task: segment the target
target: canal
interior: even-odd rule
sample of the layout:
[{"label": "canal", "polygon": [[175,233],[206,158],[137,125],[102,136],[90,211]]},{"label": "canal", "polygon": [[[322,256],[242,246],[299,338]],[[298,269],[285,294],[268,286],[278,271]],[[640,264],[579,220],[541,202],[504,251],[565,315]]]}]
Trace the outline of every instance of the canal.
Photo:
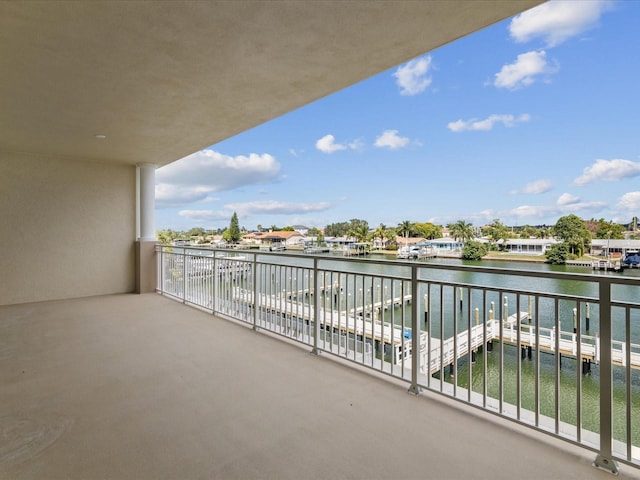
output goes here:
[{"label": "canal", "polygon": [[[542,263],[494,261],[471,262],[454,259],[422,260],[416,264],[445,267],[418,269],[418,312],[420,328],[433,340],[447,339],[487,319],[506,319],[517,312],[526,312],[530,319],[525,321],[540,328],[554,329],[571,334],[575,329],[585,339],[597,339],[599,334],[598,284],[579,280],[524,276],[516,272],[506,275],[503,270],[568,273],[590,276],[621,276],[638,279],[638,285],[613,285],[612,300],[637,304],[640,293],[640,269],[629,269],[622,273],[594,272],[589,267],[555,266]],[[501,400],[506,408],[538,413],[540,417],[574,427],[572,437],[589,436],[589,432],[598,433],[600,426],[600,366],[594,363],[584,372],[584,365],[574,357],[534,350],[526,355],[516,346],[496,341],[491,351],[485,347],[476,352],[474,362],[469,354],[459,359],[454,367],[445,367],[428,380],[437,386],[441,380],[448,390],[471,391],[478,397],[485,395],[494,405]],[[310,293],[314,285],[311,267],[315,258],[322,273],[320,281],[323,291],[319,296],[320,306],[354,321],[359,316],[406,329],[411,326],[412,298],[381,310],[372,307],[376,303],[402,299],[411,293],[411,264],[378,255],[349,260],[339,256],[305,257],[285,253],[275,256],[258,254],[259,268],[256,272],[256,291],[278,302],[287,301],[314,306]],[[640,371],[613,365],[613,437],[623,443],[629,434],[633,446],[640,447]],[[640,308],[625,310],[615,306],[612,310],[612,335],[614,339],[640,345]],[[249,291],[253,289],[251,276],[241,276],[226,287],[228,295],[236,287]],[[483,272],[446,268],[463,266],[482,267]],[[202,291],[211,291],[208,279],[202,285]],[[487,271],[500,268],[503,273]],[[579,420],[582,429],[575,430]]]},{"label": "canal", "polygon": [[[597,338],[599,334],[598,284],[539,277],[530,277],[438,269],[425,269],[420,272],[419,314],[421,328],[428,331],[431,338],[448,338],[487,318],[506,318],[517,311],[524,311],[537,320],[539,327],[556,328],[568,333],[578,328],[585,338]],[[470,356],[461,357],[455,368],[446,368],[434,376],[438,384],[441,376],[444,383],[466,391],[471,383],[472,391],[497,401],[502,397],[504,405],[534,412],[553,421],[575,426],[578,420],[582,426],[581,432],[599,432],[600,368],[594,363],[585,374],[581,362],[573,358],[533,350],[530,355],[523,356],[516,346],[498,343],[491,352],[485,348],[478,351],[474,362],[469,366]],[[321,297],[324,306],[346,312],[356,308],[368,309],[371,317],[406,328],[410,326],[411,303],[403,303],[380,313],[369,307],[377,302],[399,298],[411,292],[409,282],[392,278],[410,278],[409,267],[393,262],[394,258],[372,255],[355,262],[336,256],[323,261],[323,268],[343,273],[325,274],[322,284],[335,286]],[[613,438],[624,442],[627,435],[627,414],[630,418],[630,435],[633,446],[640,446],[640,370],[631,370],[628,391],[626,369],[613,366]],[[640,269],[629,269],[622,273],[606,272],[593,272],[587,267],[549,265],[544,263],[492,261],[472,262],[455,259],[420,260],[420,264],[458,266],[463,265],[530,271],[622,276],[638,278],[640,286]],[[624,341],[628,334],[631,343],[640,344],[640,311],[633,309],[628,333],[623,311],[612,313],[613,339]],[[294,279],[286,275],[274,278],[269,293],[309,288],[310,278]],[[618,286],[612,290],[612,300],[637,302],[640,289],[636,286]],[[567,300],[556,300],[540,296],[519,294],[518,291],[562,294]],[[576,302],[572,297],[592,298],[593,302]],[[429,320],[425,324],[422,319],[427,311]],[[391,261],[381,263],[366,259]]]},{"label": "canal", "polygon": [[[467,356],[459,360],[455,373],[448,368],[441,372],[443,381],[464,389],[468,389],[470,372],[472,391],[481,394],[485,388],[488,397],[499,400],[501,388],[503,401],[513,406],[520,404],[522,409],[535,411],[537,401],[540,415],[555,419],[556,403],[560,422],[575,426],[578,407],[583,429],[597,433],[599,429],[600,366],[594,365],[583,375],[581,363],[570,357],[561,357],[559,370],[555,354],[534,352],[523,359],[517,347],[505,344],[502,349],[480,350],[470,369]],[[430,288],[422,284],[420,290],[420,300],[427,294],[428,300],[419,310],[421,316],[426,309],[430,314],[429,330],[431,338],[441,338],[440,326],[445,339],[453,335],[455,321],[457,333],[476,323],[475,309],[492,308],[496,318],[504,318],[518,309],[538,317],[540,327],[553,327],[558,312],[561,330],[570,331],[578,327],[583,335],[598,336],[599,330],[597,305],[582,302],[578,305],[573,301],[552,301],[541,298],[536,306],[525,296],[509,293],[488,295],[484,299],[480,290],[440,287],[441,283],[452,283],[533,292],[552,292],[598,299],[597,285],[578,281],[497,275],[483,273],[440,270],[429,270],[421,280],[438,282],[438,286]],[[420,263],[450,265],[465,265],[506,269],[633,277],[640,281],[640,269],[627,269],[623,273],[605,272],[593,272],[587,267],[549,265],[544,263],[492,261],[473,262],[454,259],[432,259]],[[623,442],[627,435],[627,380],[624,368],[613,366],[613,416],[614,438]],[[640,446],[640,370],[631,370],[629,390],[631,438],[633,446]],[[640,316],[637,309],[631,312],[630,331],[627,332],[623,312],[612,312],[613,339],[623,340],[629,335],[631,343],[640,344]],[[368,275],[402,274],[401,267],[364,262],[346,267]],[[614,300],[637,302],[640,292],[640,286],[616,286],[611,294]],[[386,312],[384,318],[397,324],[409,325],[411,308],[400,306]],[[536,398],[536,364],[539,371],[538,395]],[[385,287],[379,285],[382,280],[372,287],[385,292]],[[581,397],[578,403],[576,393],[579,385]],[[387,280],[387,289],[392,289],[391,285]],[[588,329],[586,320],[587,312],[589,316]],[[486,360],[486,373],[482,366]],[[577,305],[579,312],[573,312]]]}]

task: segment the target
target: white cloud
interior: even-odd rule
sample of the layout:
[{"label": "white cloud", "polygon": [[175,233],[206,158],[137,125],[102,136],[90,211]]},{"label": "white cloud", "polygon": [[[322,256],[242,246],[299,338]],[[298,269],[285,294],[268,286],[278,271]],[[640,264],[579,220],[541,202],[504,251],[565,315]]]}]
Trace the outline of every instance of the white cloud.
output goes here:
[{"label": "white cloud", "polygon": [[364,142],[360,139],[356,139],[350,142],[346,143],[336,143],[334,135],[328,134],[318,140],[315,145],[317,149],[324,153],[329,154],[333,153],[337,151],[349,149],[352,150],[362,150],[364,146]]},{"label": "white cloud", "polygon": [[400,95],[412,96],[422,92],[432,83],[432,78],[428,75],[430,70],[432,60],[431,56],[428,55],[423,57],[415,59],[399,67],[393,75],[396,79],[396,83],[400,88]]},{"label": "white cloud", "polygon": [[585,168],[582,175],[574,180],[573,184],[581,186],[589,184],[598,180],[615,181],[640,176],[640,162],[634,162],[623,159],[616,159],[610,160],[598,159],[590,166]]},{"label": "white cloud", "polygon": [[540,194],[545,193],[552,189],[553,185],[550,181],[545,179],[541,179],[529,183],[522,188],[518,190],[514,190],[509,193],[513,194]]},{"label": "white cloud", "polygon": [[315,145],[317,149],[324,153],[330,154],[340,150],[344,150],[348,147],[342,144],[335,143],[335,138],[332,134],[328,134],[318,140]]},{"label": "white cloud", "polygon": [[267,183],[274,182],[277,178],[281,167],[274,157],[268,154],[261,155],[253,153],[247,156],[242,155],[233,157],[211,150],[204,150],[190,155],[157,170],[156,175],[156,196],[159,207],[181,205],[205,199],[209,193],[233,189],[247,185]]},{"label": "white cloud", "polygon": [[155,193],[156,207],[161,208],[175,207],[191,203],[201,201],[207,201],[209,193],[213,192],[213,188],[201,185],[191,186],[181,186],[165,183],[155,185]]},{"label": "white cloud", "polygon": [[520,219],[531,218],[542,218],[547,215],[548,215],[549,211],[548,207],[542,206],[538,206],[522,205],[505,212],[507,216],[511,217],[515,217]]},{"label": "white cloud", "polygon": [[198,223],[206,223],[218,221],[229,221],[233,213],[229,211],[199,210],[181,210],[179,213],[180,216],[187,218],[192,221]]},{"label": "white cloud", "polygon": [[409,138],[399,136],[397,130],[386,130],[380,135],[376,139],[374,145],[377,147],[381,148],[385,147],[391,149],[395,149],[403,147],[409,144]]},{"label": "white cloud", "polygon": [[557,205],[562,206],[577,204],[580,200],[580,198],[574,195],[567,193],[563,193],[557,200]]},{"label": "white cloud", "polygon": [[509,27],[511,37],[517,42],[526,42],[536,38],[543,38],[548,47],[553,47],[578,34],[596,25],[602,13],[611,2],[600,0],[573,0],[561,1],[557,0],[545,3],[514,17]]},{"label": "white cloud", "polygon": [[[560,196],[556,205],[540,205],[536,206],[528,205],[524,205],[499,213],[496,218],[512,218],[519,219],[524,222],[529,222],[533,219],[558,218],[571,213],[592,216],[600,212],[606,207],[606,203],[602,202],[581,202],[575,197],[569,196],[562,200]],[[563,201],[567,203],[560,203]]]},{"label": "white cloud", "polygon": [[237,212],[239,216],[246,216],[254,214],[297,214],[313,212],[318,212],[326,210],[330,208],[331,204],[327,202],[305,203],[285,202],[270,200],[268,201],[259,201],[235,203],[231,204],[226,204],[225,208]]},{"label": "white cloud", "polygon": [[218,210],[202,209],[187,209],[179,211],[179,215],[197,223],[207,223],[219,221],[229,221],[234,211],[241,218],[245,218],[251,215],[269,214],[274,215],[306,214],[312,212],[319,212],[327,210],[332,206],[329,202],[303,203],[272,201],[254,201],[252,202],[245,202],[225,204],[222,209]]},{"label": "white cloud", "polygon": [[617,208],[627,211],[633,212],[637,212],[640,208],[640,190],[635,192],[629,192],[623,195],[620,199],[617,205]]},{"label": "white cloud", "polygon": [[348,143],[348,148],[356,151],[365,149],[364,148],[364,143],[361,139],[357,139],[353,141]]},{"label": "white cloud", "polygon": [[[510,209],[502,210],[485,210],[475,213],[460,216],[478,225],[491,222],[494,218],[499,218],[508,223],[510,222],[524,224],[528,223],[545,222],[555,223],[555,219],[565,215],[573,213],[583,217],[594,217],[606,209],[607,205],[605,202],[581,202],[579,198],[569,194],[562,194],[555,204],[543,205],[520,205]],[[640,203],[640,191],[635,199]]]},{"label": "white cloud", "polygon": [[561,206],[561,213],[562,215],[570,213],[585,212],[592,215],[603,210],[607,205],[605,202],[598,201],[590,202],[579,202],[566,204]]},{"label": "white cloud", "polygon": [[529,86],[535,82],[537,76],[543,75],[547,76],[554,73],[558,70],[557,66],[551,66],[547,63],[545,50],[539,51],[531,51],[519,55],[514,63],[504,65],[499,72],[495,75],[494,86],[498,88],[505,88],[514,90]]},{"label": "white cloud", "polygon": [[531,119],[529,114],[522,114],[516,117],[516,116],[509,114],[494,114],[482,120],[475,119],[465,120],[460,119],[454,122],[449,122],[447,126],[452,132],[471,131],[488,131],[493,129],[494,125],[500,123],[506,127],[512,127],[519,123],[527,122]]}]

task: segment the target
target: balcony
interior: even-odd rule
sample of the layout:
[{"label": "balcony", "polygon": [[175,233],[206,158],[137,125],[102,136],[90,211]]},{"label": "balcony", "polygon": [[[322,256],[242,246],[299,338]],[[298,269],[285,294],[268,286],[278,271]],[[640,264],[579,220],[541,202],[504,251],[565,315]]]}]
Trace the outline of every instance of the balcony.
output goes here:
[{"label": "balcony", "polygon": [[411,263],[360,261],[300,255],[274,255],[246,252],[235,255],[203,249],[158,247],[158,290],[181,301],[242,322],[307,346],[314,353],[326,352],[357,365],[406,382],[410,392],[431,391],[596,451],[596,466],[617,473],[616,461],[637,465],[640,458],[638,412],[634,403],[640,378],[640,338],[638,328],[637,277],[604,276],[561,273],[545,270],[518,270]]},{"label": "balcony", "polygon": [[[603,479],[609,476],[591,465],[593,455],[584,449],[426,391],[418,396],[407,394],[404,381],[347,363],[335,355],[311,355],[307,347],[195,309],[156,294],[108,296],[0,307],[0,372],[3,388],[0,397],[2,441],[0,445],[0,478],[22,479],[79,478],[193,479],[200,478],[530,478]],[[638,471],[625,465],[621,478],[634,478]]]},{"label": "balcony", "polygon": [[[637,278],[608,275],[583,275],[411,263],[364,261],[280,254],[157,247],[158,291],[164,295],[118,295],[0,307],[2,397],[1,478],[393,478],[517,478],[603,478],[604,470],[639,479],[637,391],[639,367]],[[559,291],[544,290],[552,281]],[[186,308],[174,299],[197,308]]]}]

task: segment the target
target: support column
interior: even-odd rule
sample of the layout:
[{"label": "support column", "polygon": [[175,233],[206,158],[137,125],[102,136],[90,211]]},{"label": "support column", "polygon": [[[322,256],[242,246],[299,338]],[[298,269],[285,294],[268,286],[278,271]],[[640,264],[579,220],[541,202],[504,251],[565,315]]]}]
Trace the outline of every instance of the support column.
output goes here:
[{"label": "support column", "polygon": [[155,175],[156,165],[144,163],[138,165],[139,173],[139,186],[138,184],[139,196],[140,241],[156,241],[155,224]]},{"label": "support column", "polygon": [[136,242],[136,293],[146,293],[156,291],[156,265],[155,248],[156,244],[155,219],[155,175],[156,165],[144,163],[137,166],[138,170],[138,215],[140,228],[139,237]]}]

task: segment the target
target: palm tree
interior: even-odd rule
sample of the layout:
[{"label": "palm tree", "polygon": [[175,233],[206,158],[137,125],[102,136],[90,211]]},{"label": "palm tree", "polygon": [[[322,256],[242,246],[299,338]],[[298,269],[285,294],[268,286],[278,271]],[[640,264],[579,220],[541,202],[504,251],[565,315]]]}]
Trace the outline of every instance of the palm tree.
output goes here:
[{"label": "palm tree", "polygon": [[373,233],[373,238],[380,238],[381,242],[381,247],[384,247],[384,240],[386,236],[386,232],[387,228],[384,224],[381,223],[376,229]]},{"label": "palm tree", "polygon": [[413,226],[411,222],[406,220],[405,220],[398,225],[397,230],[398,235],[403,236],[406,238],[410,236],[413,232]]},{"label": "palm tree", "polygon": [[397,230],[397,234],[404,237],[405,239],[405,244],[407,239],[413,232],[413,226],[411,222],[406,220],[405,220],[398,225]]},{"label": "palm tree", "polygon": [[458,220],[455,224],[449,224],[448,227],[450,230],[451,235],[455,240],[459,240],[463,242],[463,243],[474,238],[473,225],[462,220]]},{"label": "palm tree", "polygon": [[369,231],[367,225],[363,224],[351,228],[348,232],[348,236],[355,238],[357,242],[363,242],[367,240],[369,236]]}]

